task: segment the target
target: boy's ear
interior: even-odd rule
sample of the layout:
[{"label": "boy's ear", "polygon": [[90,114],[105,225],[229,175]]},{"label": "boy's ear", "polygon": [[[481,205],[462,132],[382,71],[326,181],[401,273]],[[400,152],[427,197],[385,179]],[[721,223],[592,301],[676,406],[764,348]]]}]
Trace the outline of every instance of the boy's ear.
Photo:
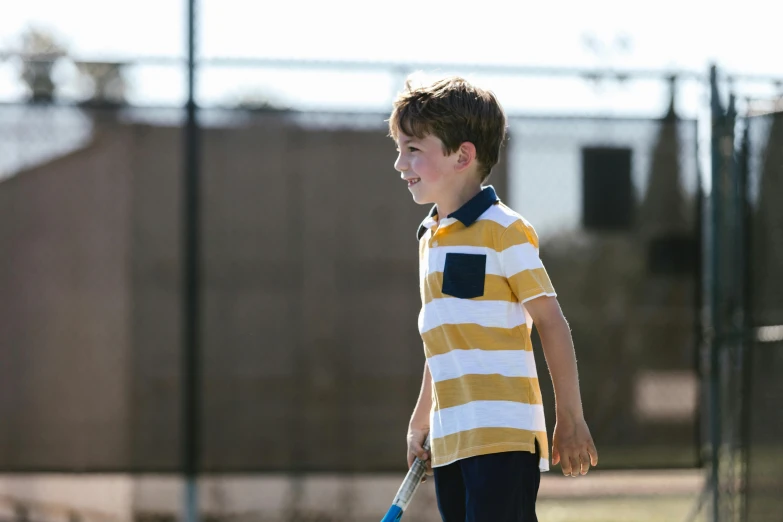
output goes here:
[{"label": "boy's ear", "polygon": [[458,153],[457,160],[457,170],[463,170],[471,166],[476,160],[476,148],[474,144],[466,141],[461,144],[457,152]]}]

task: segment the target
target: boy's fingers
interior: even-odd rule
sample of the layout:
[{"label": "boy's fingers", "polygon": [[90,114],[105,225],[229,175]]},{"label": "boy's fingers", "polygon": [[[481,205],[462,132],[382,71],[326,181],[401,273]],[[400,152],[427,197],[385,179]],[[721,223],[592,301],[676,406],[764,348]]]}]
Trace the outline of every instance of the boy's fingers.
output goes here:
[{"label": "boy's fingers", "polygon": [[570,475],[573,477],[577,477],[580,472],[580,465],[579,458],[578,454],[574,455],[571,455],[569,458],[571,465],[571,471]]},{"label": "boy's fingers", "polygon": [[553,447],[552,452],[552,462],[553,466],[558,464],[560,460],[560,456],[559,452],[557,448]]},{"label": "boy's fingers", "polygon": [[586,451],[580,454],[581,468],[581,474],[583,475],[588,473],[590,467],[590,463],[591,457]]},{"label": "boy's fingers", "polygon": [[594,444],[591,442],[588,447],[588,452],[591,458],[591,463],[594,467],[598,465],[598,453],[596,448]]},{"label": "boy's fingers", "polygon": [[420,441],[415,439],[410,439],[410,449],[413,453],[417,457],[421,460],[425,461],[429,459],[428,452],[423,449],[423,443],[426,438]]},{"label": "boy's fingers", "polygon": [[571,462],[567,455],[563,455],[561,458],[560,463],[563,474],[567,476],[571,474]]},{"label": "boy's fingers", "polygon": [[578,454],[573,454],[568,451],[566,451],[561,454],[560,463],[561,469],[565,476],[570,476],[574,477],[578,475],[581,467]]}]

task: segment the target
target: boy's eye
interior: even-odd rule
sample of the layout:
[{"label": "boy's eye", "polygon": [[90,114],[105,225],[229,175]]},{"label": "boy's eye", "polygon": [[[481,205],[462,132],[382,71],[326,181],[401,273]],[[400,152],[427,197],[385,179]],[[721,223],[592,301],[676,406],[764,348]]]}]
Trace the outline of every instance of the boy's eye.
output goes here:
[{"label": "boy's eye", "polygon": [[409,151],[413,152],[415,151],[417,151],[420,150],[415,147],[409,147]]}]

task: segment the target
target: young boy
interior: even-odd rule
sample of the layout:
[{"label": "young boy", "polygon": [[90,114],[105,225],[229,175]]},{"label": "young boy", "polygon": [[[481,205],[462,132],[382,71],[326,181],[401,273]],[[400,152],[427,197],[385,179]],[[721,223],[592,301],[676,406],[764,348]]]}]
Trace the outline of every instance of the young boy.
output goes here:
[{"label": "young boy", "polygon": [[[530,337],[533,323],[538,330],[556,395],[556,420],[552,450],[553,464],[560,463],[564,474],[576,477],[598,463],[597,453],[583,415],[571,334],[538,253],[538,238],[532,226],[518,214],[500,202],[492,186],[482,187],[498,159],[506,130],[506,117],[494,94],[455,76],[418,89],[409,82],[396,100],[388,123],[399,152],[395,165],[417,204],[435,204],[418,231],[422,306],[418,322],[426,358],[421,392],[410,421],[407,437],[409,467],[416,456],[431,463],[439,511],[444,522],[536,522],[535,506],[541,471],[549,470],[548,445],[542,403]],[[428,434],[431,440],[430,455],[421,448]]]}]

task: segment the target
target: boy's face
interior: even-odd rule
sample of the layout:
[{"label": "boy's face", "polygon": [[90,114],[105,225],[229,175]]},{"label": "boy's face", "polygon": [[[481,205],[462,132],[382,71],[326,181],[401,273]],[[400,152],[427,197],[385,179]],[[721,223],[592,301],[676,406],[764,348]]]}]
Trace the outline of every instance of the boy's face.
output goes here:
[{"label": "boy's face", "polygon": [[398,150],[399,154],[394,166],[397,171],[401,172],[401,178],[406,181],[415,202],[419,204],[429,204],[437,202],[438,197],[448,192],[449,174],[454,171],[457,153],[450,155],[445,155],[443,145],[440,139],[432,135],[428,135],[422,139],[408,136],[400,132],[398,136]]}]

